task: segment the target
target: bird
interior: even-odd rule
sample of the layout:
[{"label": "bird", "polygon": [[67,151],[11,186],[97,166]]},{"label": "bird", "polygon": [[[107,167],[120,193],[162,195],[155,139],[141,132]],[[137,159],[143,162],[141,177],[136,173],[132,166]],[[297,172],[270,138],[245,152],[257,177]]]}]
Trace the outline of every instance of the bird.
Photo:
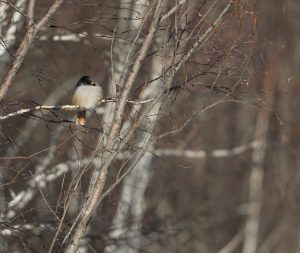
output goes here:
[{"label": "bird", "polygon": [[80,107],[77,113],[76,124],[77,125],[85,126],[86,122],[85,117],[86,119],[86,109],[90,109],[95,108],[99,100],[102,98],[103,94],[102,88],[95,82],[92,80],[90,76],[84,75],[78,81],[75,86],[73,95],[72,102],[75,105],[80,106]]}]

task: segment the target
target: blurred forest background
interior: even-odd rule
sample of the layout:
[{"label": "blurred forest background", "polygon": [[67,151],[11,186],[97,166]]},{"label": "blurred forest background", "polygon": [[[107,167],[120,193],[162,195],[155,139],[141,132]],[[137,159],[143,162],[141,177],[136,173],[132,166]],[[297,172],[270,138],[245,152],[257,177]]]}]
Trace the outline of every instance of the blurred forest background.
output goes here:
[{"label": "blurred forest background", "polygon": [[[155,141],[137,161],[134,167],[123,180],[118,181],[128,165],[128,160],[136,151],[140,136],[149,132],[146,126],[141,125],[127,145],[110,165],[106,189],[115,184],[115,188],[108,192],[91,219],[86,233],[77,252],[147,252],[256,253],[300,253],[300,198],[299,147],[300,131],[298,125],[300,118],[296,111],[300,104],[298,83],[300,79],[300,2],[296,0],[235,0],[220,24],[202,47],[185,62],[174,76],[169,94],[164,98],[162,107],[155,112],[155,125],[150,115],[148,121],[153,124],[150,135],[156,137]],[[76,111],[52,110],[34,111],[0,121],[0,252],[64,252],[69,232],[86,196],[90,180],[94,178],[93,169],[99,167],[99,160],[88,161],[98,148],[96,140],[103,132],[108,131],[113,103],[106,102],[90,113],[86,129],[77,128],[74,123]],[[143,45],[151,20],[149,9],[156,5],[156,1],[122,0],[72,0],[64,2],[39,31],[6,95],[0,102],[0,116],[25,108],[41,105],[70,105],[74,85],[82,75],[89,75],[103,87],[105,98],[114,97],[112,87],[121,75],[130,49],[136,55],[137,49]],[[200,0],[175,1],[169,0],[163,10],[158,29],[129,96],[132,100],[148,99],[156,96],[164,76],[160,71],[173,64],[170,55],[185,52],[212,24],[230,1]],[[0,2],[0,86],[11,67],[17,49],[23,39],[31,19],[36,22],[42,19],[53,1],[12,0]],[[131,117],[134,107],[130,104],[126,107],[123,127]],[[175,6],[179,7],[170,15],[165,15]]]}]

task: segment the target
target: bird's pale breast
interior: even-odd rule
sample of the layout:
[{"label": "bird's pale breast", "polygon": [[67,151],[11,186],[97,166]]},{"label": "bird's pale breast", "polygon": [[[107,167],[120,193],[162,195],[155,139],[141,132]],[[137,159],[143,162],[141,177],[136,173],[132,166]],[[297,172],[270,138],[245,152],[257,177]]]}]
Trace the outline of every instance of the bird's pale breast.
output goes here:
[{"label": "bird's pale breast", "polygon": [[96,85],[97,86],[87,85],[78,86],[74,93],[73,100],[73,104],[78,105],[82,107],[84,107],[88,109],[94,108],[97,104],[97,103],[102,97],[102,89],[100,86]]}]

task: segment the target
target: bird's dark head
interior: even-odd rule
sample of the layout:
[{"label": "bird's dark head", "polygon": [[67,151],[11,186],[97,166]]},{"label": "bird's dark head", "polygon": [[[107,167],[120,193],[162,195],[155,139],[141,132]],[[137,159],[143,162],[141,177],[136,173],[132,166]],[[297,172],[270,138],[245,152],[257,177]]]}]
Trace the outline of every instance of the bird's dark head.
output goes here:
[{"label": "bird's dark head", "polygon": [[91,76],[84,75],[86,76],[82,76],[79,80],[77,84],[77,86],[86,85],[96,86],[96,82],[92,81],[93,80],[89,77]]}]

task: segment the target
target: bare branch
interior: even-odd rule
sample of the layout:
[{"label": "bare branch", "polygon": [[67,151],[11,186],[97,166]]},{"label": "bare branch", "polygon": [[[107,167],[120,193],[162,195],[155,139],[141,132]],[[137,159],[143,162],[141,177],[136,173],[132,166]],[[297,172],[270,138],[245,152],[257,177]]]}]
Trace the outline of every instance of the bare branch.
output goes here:
[{"label": "bare branch", "polygon": [[126,102],[130,93],[132,87],[139,71],[143,60],[145,57],[151,42],[156,31],[158,27],[159,20],[161,12],[165,2],[164,0],[158,0],[151,25],[147,36],[140,50],[133,66],[132,71],[129,76],[124,86],[119,103],[116,110],[110,133],[108,139],[102,161],[102,168],[98,177],[91,192],[89,197],[82,208],[81,215],[79,222],[76,228],[73,236],[67,248],[66,253],[75,253],[80,243],[80,239],[85,232],[87,224],[93,212],[98,205],[99,204],[99,200],[103,191],[106,180],[108,173],[108,167],[113,157],[114,156],[110,156],[110,152],[114,149],[115,141],[117,138],[125,108]]},{"label": "bare branch", "polygon": [[21,66],[28,51],[36,36],[36,35],[41,28],[49,19],[56,11],[59,7],[62,4],[63,0],[55,0],[54,2],[46,14],[36,25],[32,24],[28,29],[21,44],[20,45],[16,53],[16,57],[13,62],[11,67],[4,80],[3,83],[0,88],[0,101],[3,100],[3,99],[12,83],[17,73]]},{"label": "bare branch", "polygon": [[65,110],[69,111],[76,110],[80,107],[76,105],[70,105],[56,106],[40,105],[31,108],[21,109],[15,112],[13,112],[3,116],[0,116],[0,120],[5,120],[9,118],[25,114],[33,111],[50,110],[57,110],[62,109],[60,110]]},{"label": "bare branch", "polygon": [[34,24],[34,14],[35,0],[30,0],[28,6],[28,17],[29,21],[28,24],[28,28],[32,25]]},{"label": "bare branch", "polygon": [[[49,183],[53,182],[64,174],[74,169],[78,166],[79,162],[83,167],[89,164],[93,165],[97,165],[99,161],[99,157],[96,157],[91,160],[90,158],[84,158],[80,160],[70,161],[61,163],[56,165],[49,169],[45,172],[39,168],[40,166],[45,167],[45,165],[41,165],[37,167],[37,172],[35,176],[30,180],[28,188],[18,193],[8,204],[9,208],[6,216],[6,220],[14,218],[16,214],[16,210],[19,210],[25,207],[33,198],[37,187],[44,189]],[[235,156],[240,155],[252,149],[257,148],[260,143],[259,139],[239,146],[234,147],[230,149],[215,149],[210,151],[204,150],[190,150],[166,149],[162,148],[153,150],[152,154],[157,156],[164,157],[172,156],[177,157],[181,157],[195,159],[203,159],[208,156],[215,158],[223,158]],[[117,154],[116,159],[121,160],[130,159],[134,155],[133,153],[124,151]],[[130,171],[129,169],[125,174],[113,184],[112,188],[116,187]],[[103,199],[108,193],[102,195],[101,199]],[[46,159],[42,161],[45,163]],[[51,152],[54,153],[55,149]],[[109,187],[108,191],[111,191]]]},{"label": "bare branch", "polygon": [[225,7],[217,18],[210,26],[205,32],[205,33],[201,35],[198,39],[188,51],[176,65],[174,69],[174,72],[177,72],[179,70],[183,63],[185,63],[189,57],[205,44],[208,38],[214,33],[221,23],[222,21],[229,11],[233,3],[233,1],[231,0]]},{"label": "bare branch", "polygon": [[154,152],[155,155],[160,156],[174,156],[190,158],[195,159],[202,159],[208,156],[216,158],[222,158],[234,156],[242,154],[248,151],[257,147],[260,145],[260,141],[252,141],[250,143],[232,148],[233,149],[215,149],[211,151],[201,150],[191,150],[187,149],[183,150],[173,149],[156,149]]},{"label": "bare branch", "polygon": [[41,233],[41,230],[44,231],[54,230],[54,227],[50,224],[42,224],[44,223],[36,224],[29,223],[23,224],[18,224],[10,225],[6,222],[2,222],[1,221],[0,226],[4,228],[0,229],[0,234],[3,236],[9,236],[22,232],[26,232],[30,231],[33,233],[37,234]]},{"label": "bare branch", "polygon": [[29,18],[26,13],[25,13],[14,5],[9,1],[0,0],[0,2],[2,2],[8,5],[13,9],[19,13],[27,19],[29,19]]},{"label": "bare branch", "polygon": [[175,5],[177,6],[175,6],[171,9],[165,14],[161,17],[160,22],[163,22],[168,18],[175,12],[176,12],[177,9],[186,2],[186,0],[182,0],[180,1]]},{"label": "bare branch", "polygon": [[[6,115],[0,116],[0,121],[5,120],[12,117],[18,116],[31,112],[35,111],[48,110],[58,110],[73,111],[79,109],[79,106],[77,105],[70,105],[54,106],[44,105],[40,105],[34,107],[21,109],[17,111],[10,113]],[[141,101],[127,100],[127,104],[128,103],[136,105],[149,103],[153,101],[154,99],[155,98],[150,98],[152,99],[149,99]],[[113,98],[109,98],[111,99],[103,99],[98,103],[113,102],[117,102],[117,100]]]},{"label": "bare branch", "polygon": [[238,231],[236,235],[217,253],[230,253],[234,252],[241,243],[243,239],[243,231],[241,230],[239,231]]}]

